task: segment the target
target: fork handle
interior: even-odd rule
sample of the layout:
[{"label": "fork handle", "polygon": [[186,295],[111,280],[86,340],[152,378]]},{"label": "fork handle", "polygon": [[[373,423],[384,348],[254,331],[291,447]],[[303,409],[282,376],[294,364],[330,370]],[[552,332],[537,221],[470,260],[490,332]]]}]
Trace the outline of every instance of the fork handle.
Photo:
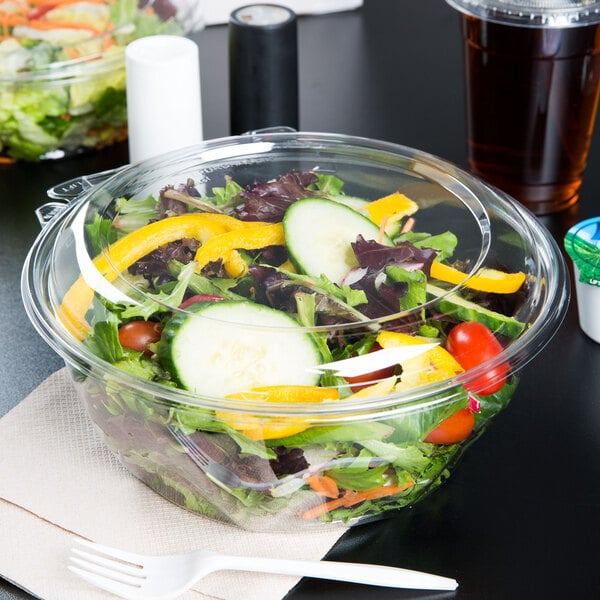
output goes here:
[{"label": "fork handle", "polygon": [[457,582],[453,579],[417,571],[386,566],[366,564],[329,561],[316,561],[277,559],[254,557],[220,556],[219,569],[236,570],[302,576],[396,588],[402,588],[432,590],[455,590],[458,586]]}]

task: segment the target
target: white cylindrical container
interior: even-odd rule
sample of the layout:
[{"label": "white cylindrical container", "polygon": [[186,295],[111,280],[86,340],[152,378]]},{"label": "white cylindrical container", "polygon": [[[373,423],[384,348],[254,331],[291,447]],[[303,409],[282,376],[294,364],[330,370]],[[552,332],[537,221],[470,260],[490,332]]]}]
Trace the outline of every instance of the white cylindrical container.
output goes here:
[{"label": "white cylindrical container", "polygon": [[127,101],[128,115],[129,157],[132,163],[198,143],[203,139],[199,60],[199,50],[197,44],[189,38],[164,35],[157,35],[139,39],[129,44],[126,50]]},{"label": "white cylindrical container", "polygon": [[600,217],[595,217],[581,222],[573,226],[567,233],[565,237],[565,249],[573,261],[579,321],[581,329],[593,340],[600,343]]}]

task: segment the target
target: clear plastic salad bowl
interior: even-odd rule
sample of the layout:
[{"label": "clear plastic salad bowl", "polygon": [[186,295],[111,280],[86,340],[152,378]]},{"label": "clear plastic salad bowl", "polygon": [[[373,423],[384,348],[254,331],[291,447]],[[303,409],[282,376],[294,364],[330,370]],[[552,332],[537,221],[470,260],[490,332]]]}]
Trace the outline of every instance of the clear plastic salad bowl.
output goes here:
[{"label": "clear plastic salad bowl", "polygon": [[332,134],[264,133],[216,140],[115,171],[81,179],[51,190],[56,202],[41,209],[47,220],[24,265],[22,287],[26,311],[39,333],[65,361],[88,411],[107,443],[133,474],[166,498],[187,509],[256,531],[358,524],[414,504],[448,478],[459,457],[513,398],[522,366],[540,352],[560,325],[570,297],[565,265],[557,245],[537,220],[517,203],[443,160],[402,146]]},{"label": "clear plastic salad bowl", "polygon": [[202,28],[202,3],[192,0],[98,0],[91,1],[51,0],[42,3],[34,0],[16,2],[5,0],[0,3],[0,161],[54,159],[105,146],[127,138],[127,125],[125,63],[124,47],[136,38],[158,34],[182,35]]}]

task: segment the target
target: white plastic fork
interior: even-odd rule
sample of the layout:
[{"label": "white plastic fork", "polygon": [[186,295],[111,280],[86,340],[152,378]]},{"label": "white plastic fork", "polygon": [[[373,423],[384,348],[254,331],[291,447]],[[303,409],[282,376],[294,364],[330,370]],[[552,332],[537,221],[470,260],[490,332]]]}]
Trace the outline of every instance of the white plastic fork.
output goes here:
[{"label": "white plastic fork", "polygon": [[69,569],[89,583],[128,600],[166,600],[175,598],[187,590],[204,576],[218,570],[236,570],[302,576],[388,587],[433,590],[455,590],[459,584],[453,579],[411,570],[384,566],[343,562],[294,560],[224,555],[204,550],[198,550],[187,554],[156,556],[141,555],[97,544],[83,539],[75,538]]}]

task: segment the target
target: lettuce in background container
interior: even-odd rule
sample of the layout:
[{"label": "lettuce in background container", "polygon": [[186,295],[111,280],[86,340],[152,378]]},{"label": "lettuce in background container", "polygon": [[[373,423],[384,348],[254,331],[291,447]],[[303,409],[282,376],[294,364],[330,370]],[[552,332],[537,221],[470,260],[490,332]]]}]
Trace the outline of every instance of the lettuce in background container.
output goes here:
[{"label": "lettuce in background container", "polygon": [[565,237],[565,249],[573,261],[573,265],[575,277],[579,320],[581,329],[593,340],[600,343],[600,217],[594,217],[581,222],[573,226],[567,233]]},{"label": "lettuce in background container", "polygon": [[159,34],[182,35],[203,28],[202,3],[194,0],[104,0],[73,2],[66,0],[55,0],[42,4],[33,0],[22,2],[5,1],[0,6],[0,161],[56,159],[112,144],[127,137],[126,83],[124,51],[127,44],[137,38]]}]

